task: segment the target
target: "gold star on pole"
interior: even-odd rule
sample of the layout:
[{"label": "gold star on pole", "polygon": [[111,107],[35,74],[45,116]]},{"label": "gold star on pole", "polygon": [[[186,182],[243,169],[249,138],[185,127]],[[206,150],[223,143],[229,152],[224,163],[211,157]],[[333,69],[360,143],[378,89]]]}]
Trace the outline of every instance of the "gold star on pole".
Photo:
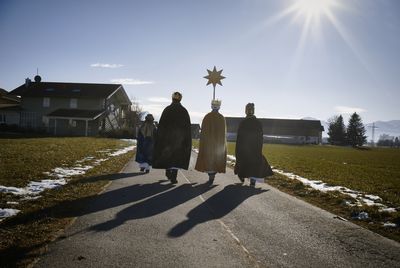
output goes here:
[{"label": "gold star on pole", "polygon": [[214,88],[213,95],[213,99],[215,99],[215,90],[216,84],[218,84],[222,86],[221,80],[225,78],[225,77],[221,75],[221,74],[223,70],[217,71],[216,67],[214,65],[213,71],[211,71],[207,69],[208,75],[203,77],[207,79],[208,79],[207,85],[212,84],[213,84],[213,90]]}]

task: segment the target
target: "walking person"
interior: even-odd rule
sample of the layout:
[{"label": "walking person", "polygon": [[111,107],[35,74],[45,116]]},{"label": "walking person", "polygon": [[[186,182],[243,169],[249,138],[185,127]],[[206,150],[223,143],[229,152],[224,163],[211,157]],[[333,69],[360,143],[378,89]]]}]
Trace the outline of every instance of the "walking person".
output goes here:
[{"label": "walking person", "polygon": [[246,118],[240,122],[237,134],[236,149],[235,151],[236,161],[234,172],[243,184],[245,178],[250,178],[250,186],[255,186],[256,180],[258,178],[264,178],[273,175],[272,170],[262,152],[263,142],[263,130],[260,122],[254,114],[254,103],[248,103],[245,108]]},{"label": "walking person", "polygon": [[187,170],[189,165],[192,144],[191,131],[191,124],[189,115],[186,109],[181,104],[182,94],[178,92],[174,92],[172,95],[172,103],[164,109],[158,124],[157,134],[155,143],[154,154],[153,168],[166,169],[166,176],[171,182],[173,184],[177,183],[177,174],[179,168]]},{"label": "walking person", "polygon": [[156,127],[154,123],[154,118],[152,114],[147,114],[144,122],[142,126],[140,127],[137,140],[136,162],[139,162],[140,171],[143,172],[149,173],[152,164],[153,158],[154,143],[156,135]]},{"label": "walking person", "polygon": [[212,184],[214,180],[216,173],[226,173],[226,159],[227,155],[226,138],[226,124],[224,116],[218,112],[222,102],[218,100],[212,100],[211,105],[212,111],[205,116],[201,125],[201,131],[199,147],[199,151],[195,167],[196,170],[208,173],[209,179],[209,183]]}]

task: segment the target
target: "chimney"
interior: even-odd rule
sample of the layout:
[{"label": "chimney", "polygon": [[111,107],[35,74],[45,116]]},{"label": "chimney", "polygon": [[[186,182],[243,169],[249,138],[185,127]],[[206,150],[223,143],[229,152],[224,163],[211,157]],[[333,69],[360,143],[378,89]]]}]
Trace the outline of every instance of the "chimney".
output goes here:
[{"label": "chimney", "polygon": [[29,87],[31,82],[32,81],[28,78],[26,78],[25,81],[25,87]]}]

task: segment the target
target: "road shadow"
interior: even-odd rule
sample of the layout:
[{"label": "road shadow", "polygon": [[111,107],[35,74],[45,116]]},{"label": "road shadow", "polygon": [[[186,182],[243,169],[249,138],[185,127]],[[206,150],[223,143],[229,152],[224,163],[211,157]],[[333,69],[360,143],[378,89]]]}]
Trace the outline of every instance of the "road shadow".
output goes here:
[{"label": "road shadow", "polygon": [[188,219],[178,224],[169,231],[168,236],[173,237],[180,237],[197,225],[208,221],[222,218],[233,210],[243,202],[250,197],[256,195],[269,191],[269,190],[244,186],[241,184],[227,185],[223,190],[214,195],[198,206],[192,209],[187,215]]},{"label": "road shadow", "polygon": [[[17,215],[2,224],[2,226],[9,227],[20,224],[25,224],[34,221],[40,221],[47,218],[63,218],[76,217],[109,209],[122,205],[132,203],[167,190],[173,187],[167,180],[161,180],[151,183],[130,185],[113,190],[110,190],[102,193],[76,199],[59,202],[51,206],[42,209],[34,210],[29,213],[25,213],[21,215]],[[131,177],[133,180],[144,173],[117,173],[119,174],[114,174],[98,176],[76,181],[72,181],[68,184],[87,182],[94,182],[105,179],[109,180],[113,180]]]},{"label": "road shadow", "polygon": [[211,186],[207,183],[197,185],[195,182],[191,184],[184,184],[170,190],[154,196],[144,201],[137,203],[122,210],[116,214],[114,219],[98,224],[89,228],[89,230],[96,231],[107,231],[117,227],[130,220],[140,219],[154,216],[167,211],[196,197],[214,188],[215,186]]}]

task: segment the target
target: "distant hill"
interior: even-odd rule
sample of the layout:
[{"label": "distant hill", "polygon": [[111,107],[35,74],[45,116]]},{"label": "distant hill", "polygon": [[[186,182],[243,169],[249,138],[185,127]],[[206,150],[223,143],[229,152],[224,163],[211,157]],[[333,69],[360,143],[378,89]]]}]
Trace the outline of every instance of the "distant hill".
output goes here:
[{"label": "distant hill", "polygon": [[[374,126],[378,128],[375,129],[375,138],[374,136],[375,141],[378,141],[380,135],[383,134],[387,134],[394,137],[400,137],[400,120],[393,120],[389,121],[376,121]],[[372,127],[373,123],[366,123],[368,124],[364,124],[366,130],[367,139],[369,142],[372,138]],[[328,122],[321,120],[320,119],[322,127],[323,126],[325,130],[323,133],[323,137],[327,137],[328,135]],[[315,118],[309,117],[304,117],[303,120],[320,120]],[[347,122],[344,123],[347,125]]]},{"label": "distant hill", "polygon": [[[389,121],[376,121],[374,126],[378,128],[375,129],[375,136],[374,138],[376,142],[378,140],[380,135],[383,134],[387,134],[394,137],[400,137],[400,120],[393,120]],[[367,130],[366,135],[368,136],[368,140],[372,140],[372,123],[367,123],[369,124],[365,124],[366,130]]]}]

